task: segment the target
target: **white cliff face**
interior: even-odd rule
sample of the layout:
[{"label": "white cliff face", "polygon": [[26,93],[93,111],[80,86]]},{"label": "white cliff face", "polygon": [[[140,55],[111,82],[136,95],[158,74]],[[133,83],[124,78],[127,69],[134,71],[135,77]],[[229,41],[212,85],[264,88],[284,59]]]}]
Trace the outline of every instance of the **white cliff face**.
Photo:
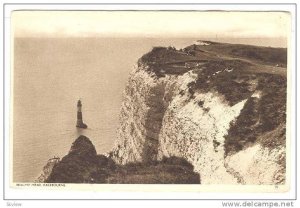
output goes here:
[{"label": "white cliff face", "polygon": [[[224,150],[224,138],[227,134],[230,127],[230,123],[235,121],[246,103],[247,99],[241,101],[233,106],[230,106],[221,95],[215,92],[209,92],[205,93],[196,91],[192,96],[189,91],[188,84],[194,82],[198,76],[190,71],[182,75],[166,75],[160,78],[153,74],[145,70],[147,66],[142,66],[134,70],[131,75],[125,90],[123,103],[120,116],[120,126],[118,134],[118,139],[112,152],[112,157],[118,164],[125,164],[131,162],[146,162],[172,156],[182,157],[189,161],[194,167],[194,170],[200,174],[202,184],[269,184],[282,183],[283,179],[282,170],[282,166],[278,165],[277,161],[283,158],[285,150],[282,148],[272,150],[262,147],[258,144],[241,151],[231,156],[225,157]],[[254,96],[259,99],[259,91]]]},{"label": "white cliff face", "polygon": [[[234,120],[239,114],[244,105],[245,100],[231,107],[222,100],[220,96],[212,93],[206,93],[204,94],[196,94],[194,99],[189,100],[188,96],[176,96],[173,100],[165,114],[162,128],[160,136],[160,151],[159,153],[160,157],[165,156],[176,156],[185,158],[194,165],[195,171],[200,173],[201,177],[201,184],[207,184],[218,183],[231,184],[236,183],[236,178],[227,172],[224,163],[224,138],[230,126],[230,122]],[[198,105],[202,102],[201,106]]]},{"label": "white cliff face", "polygon": [[285,160],[285,148],[283,147],[276,148],[271,150],[267,148],[265,148],[258,144],[253,146],[246,149],[226,158],[226,165],[228,170],[233,174],[240,178],[242,184],[249,184],[258,185],[262,184],[267,185],[280,184],[284,183],[285,179],[285,172],[284,167],[277,162],[280,161]]},{"label": "white cliff face", "polygon": [[156,159],[158,142],[158,135],[160,131],[162,119],[164,114],[165,108],[163,100],[166,85],[166,81],[163,79],[157,79],[154,74],[151,74],[142,69],[136,68],[131,74],[125,90],[120,116],[120,127],[118,131],[119,136],[113,152],[113,157],[117,163],[124,164],[129,162],[146,161]]}]

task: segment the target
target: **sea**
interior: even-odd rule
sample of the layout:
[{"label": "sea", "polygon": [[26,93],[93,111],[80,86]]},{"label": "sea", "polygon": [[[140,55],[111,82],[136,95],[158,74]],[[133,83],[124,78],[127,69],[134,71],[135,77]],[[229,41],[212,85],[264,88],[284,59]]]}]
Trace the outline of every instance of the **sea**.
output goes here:
[{"label": "sea", "polygon": [[[179,49],[192,44],[200,38],[90,38],[46,38],[26,38],[14,38],[13,85],[13,122],[12,126],[13,172],[13,182],[32,182],[38,177],[47,161],[53,157],[62,157],[66,155],[75,139],[80,135],[86,135],[95,146],[98,154],[103,154],[111,150],[117,137],[117,130],[119,123],[119,116],[123,92],[130,73],[139,58],[155,46],[173,46]],[[271,47],[286,47],[286,39],[248,38],[233,39],[227,38],[212,39],[202,38],[206,40],[233,43],[247,44]],[[79,98],[82,102],[83,121],[88,125],[87,129],[76,129],[77,102]]]}]

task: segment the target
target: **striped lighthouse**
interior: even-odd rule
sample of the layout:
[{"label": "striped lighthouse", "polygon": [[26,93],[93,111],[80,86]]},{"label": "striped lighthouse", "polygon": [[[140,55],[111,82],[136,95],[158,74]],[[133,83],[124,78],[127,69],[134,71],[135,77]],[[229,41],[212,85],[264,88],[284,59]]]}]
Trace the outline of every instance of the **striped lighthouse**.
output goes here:
[{"label": "striped lighthouse", "polygon": [[76,127],[81,128],[87,128],[87,125],[83,123],[82,116],[82,105],[81,100],[78,100],[77,105],[77,120]]}]

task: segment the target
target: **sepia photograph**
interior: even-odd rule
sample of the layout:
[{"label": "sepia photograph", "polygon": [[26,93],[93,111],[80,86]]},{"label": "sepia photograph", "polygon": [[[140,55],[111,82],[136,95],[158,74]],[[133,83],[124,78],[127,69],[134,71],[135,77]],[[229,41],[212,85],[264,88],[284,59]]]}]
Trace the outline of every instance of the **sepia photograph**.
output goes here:
[{"label": "sepia photograph", "polygon": [[272,187],[271,192],[286,192],[289,186],[290,136],[288,132],[289,68],[288,50],[290,46],[291,16],[289,12],[276,11],[100,11],[12,11],[11,24],[12,62],[11,131],[10,144],[12,152],[11,185],[21,187],[25,184],[81,184],[191,184],[196,189],[210,185],[221,189],[227,185],[241,187],[249,185]]}]

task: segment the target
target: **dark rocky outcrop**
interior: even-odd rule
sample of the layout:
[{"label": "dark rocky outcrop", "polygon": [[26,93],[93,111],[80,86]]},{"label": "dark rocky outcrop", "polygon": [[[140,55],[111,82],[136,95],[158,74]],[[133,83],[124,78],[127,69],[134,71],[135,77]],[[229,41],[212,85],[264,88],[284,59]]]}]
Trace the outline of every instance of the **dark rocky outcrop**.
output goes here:
[{"label": "dark rocky outcrop", "polygon": [[59,162],[54,166],[50,175],[45,181],[48,183],[94,183],[137,184],[200,184],[200,179],[199,175],[193,171],[193,166],[184,159],[175,157],[165,158],[163,160],[150,163],[130,163],[126,165],[118,165],[110,158],[103,155],[98,155],[94,146],[88,137],[80,136],[74,142],[68,154]]},{"label": "dark rocky outcrop", "polygon": [[64,157],[62,159],[59,163],[55,165],[50,175],[46,181],[47,182],[57,183],[61,182],[68,183],[89,183],[93,181],[92,173],[99,171],[98,164],[99,162],[96,150],[94,146],[88,138],[84,136],[81,136],[76,139],[71,148],[68,154]]}]

